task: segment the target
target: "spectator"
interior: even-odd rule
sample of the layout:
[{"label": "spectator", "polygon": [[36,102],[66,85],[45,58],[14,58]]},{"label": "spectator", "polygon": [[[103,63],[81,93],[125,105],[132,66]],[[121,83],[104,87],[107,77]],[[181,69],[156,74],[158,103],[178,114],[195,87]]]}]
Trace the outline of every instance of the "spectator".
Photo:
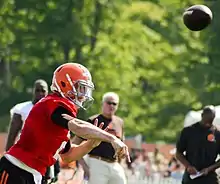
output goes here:
[{"label": "spectator", "polygon": [[[85,178],[87,178],[89,184],[125,184],[126,180],[125,173],[123,168],[120,164],[118,159],[114,157],[115,152],[110,143],[102,142],[99,146],[95,148],[89,153],[87,159],[87,163],[83,160],[80,161],[83,167],[85,174]],[[93,124],[96,118],[101,122],[105,122],[103,128],[109,127],[108,130],[109,133],[113,134],[122,140],[124,139],[124,135],[123,128],[124,127],[123,120],[119,117],[115,115],[118,108],[119,102],[119,96],[113,92],[109,92],[103,95],[102,104],[102,113],[94,116],[90,117],[88,121]],[[78,137],[75,137],[74,143],[79,143],[84,140]]]},{"label": "spectator", "polygon": [[[216,163],[216,159],[220,152],[220,133],[218,129],[213,125],[213,121],[215,117],[215,111],[214,106],[206,106],[203,110],[201,116],[202,117],[201,121],[188,127],[184,128],[181,132],[179,139],[177,142],[177,149],[176,156],[179,161],[185,166],[185,172],[183,176],[182,183],[185,184],[218,184],[217,175],[215,170],[220,167],[220,163],[219,159]],[[198,174],[198,171],[202,175],[194,179],[189,176]]]},{"label": "spectator", "polygon": [[6,151],[8,151],[9,150],[11,146],[13,146],[16,140],[16,139],[19,135],[19,133],[21,130],[28,115],[34,104],[38,102],[41,98],[45,97],[48,93],[48,86],[46,82],[46,81],[40,79],[35,81],[33,89],[33,96],[31,101],[27,101],[16,105],[10,110],[11,117],[10,126],[9,130],[8,135],[6,146]]}]

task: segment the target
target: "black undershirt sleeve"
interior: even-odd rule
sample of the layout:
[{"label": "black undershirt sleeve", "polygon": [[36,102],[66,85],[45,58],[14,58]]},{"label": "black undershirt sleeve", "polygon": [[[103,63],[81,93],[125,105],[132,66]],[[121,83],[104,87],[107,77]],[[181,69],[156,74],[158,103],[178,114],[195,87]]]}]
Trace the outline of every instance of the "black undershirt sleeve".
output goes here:
[{"label": "black undershirt sleeve", "polygon": [[71,144],[70,139],[65,146],[65,147],[60,153],[60,154],[64,154],[68,152],[69,151],[71,147]]},{"label": "black undershirt sleeve", "polygon": [[64,118],[63,118],[62,114],[66,114],[71,115],[73,114],[68,110],[65,108],[61,106],[60,106],[56,108],[51,115],[51,120],[56,124],[66,129],[68,129],[68,120],[67,120]]},{"label": "black undershirt sleeve", "polygon": [[[66,129],[68,129],[68,120],[64,119],[62,116],[62,114],[66,114],[71,115],[73,114],[68,110],[65,108],[61,106],[60,106],[56,108],[51,115],[51,120],[56,124]],[[70,140],[69,140],[66,145],[64,149],[59,153],[62,154],[63,154],[69,151],[71,147],[71,145]]]}]

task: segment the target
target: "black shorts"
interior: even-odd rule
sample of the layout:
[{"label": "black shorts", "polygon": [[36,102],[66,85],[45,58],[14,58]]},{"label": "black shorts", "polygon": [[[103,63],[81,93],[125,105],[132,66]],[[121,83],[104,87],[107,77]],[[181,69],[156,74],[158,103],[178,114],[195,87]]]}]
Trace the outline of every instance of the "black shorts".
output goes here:
[{"label": "black shorts", "polygon": [[2,157],[0,161],[0,184],[35,184],[33,174],[26,171],[14,165],[4,157]]}]

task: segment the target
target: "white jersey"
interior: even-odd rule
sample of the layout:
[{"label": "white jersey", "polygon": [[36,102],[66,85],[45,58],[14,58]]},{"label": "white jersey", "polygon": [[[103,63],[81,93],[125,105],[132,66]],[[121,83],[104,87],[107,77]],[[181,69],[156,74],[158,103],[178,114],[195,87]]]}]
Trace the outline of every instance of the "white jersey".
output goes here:
[{"label": "white jersey", "polygon": [[23,125],[24,127],[24,123],[28,116],[33,106],[33,105],[32,101],[28,101],[26,102],[20,103],[14,106],[10,111],[10,114],[12,118],[13,114],[17,114],[21,115],[21,120],[23,121]]}]

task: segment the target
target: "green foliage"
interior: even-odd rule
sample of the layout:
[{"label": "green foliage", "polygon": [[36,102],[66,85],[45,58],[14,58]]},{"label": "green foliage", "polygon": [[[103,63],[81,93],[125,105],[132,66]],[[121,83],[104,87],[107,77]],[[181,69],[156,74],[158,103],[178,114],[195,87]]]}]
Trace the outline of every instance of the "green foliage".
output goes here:
[{"label": "green foliage", "polygon": [[[0,115],[5,117],[11,106],[23,100],[28,100],[27,89],[31,87],[34,80],[38,78],[43,78],[50,82],[53,71],[58,65],[66,61],[72,61],[81,63],[88,67],[92,73],[96,88],[94,94],[95,102],[88,112],[80,112],[80,117],[85,119],[90,115],[100,112],[101,96],[108,91],[115,91],[120,95],[121,101],[118,114],[125,119],[126,135],[134,135],[138,133],[143,133],[148,141],[163,140],[171,142],[175,141],[176,135],[183,125],[184,115],[192,108],[197,109],[208,103],[218,104],[217,94],[219,87],[218,56],[219,52],[218,45],[218,13],[219,2],[209,3],[216,15],[213,26],[201,32],[191,32],[182,24],[182,14],[185,8],[195,3],[203,4],[203,1],[195,1],[185,0],[177,2],[161,0],[153,1],[136,1],[120,0],[116,1],[98,0],[61,0],[39,1],[35,2],[31,0],[8,0],[1,6],[0,41],[2,71],[5,75],[1,75],[0,104],[8,104],[1,108]],[[2,127],[6,127],[7,123],[4,119]]]}]

